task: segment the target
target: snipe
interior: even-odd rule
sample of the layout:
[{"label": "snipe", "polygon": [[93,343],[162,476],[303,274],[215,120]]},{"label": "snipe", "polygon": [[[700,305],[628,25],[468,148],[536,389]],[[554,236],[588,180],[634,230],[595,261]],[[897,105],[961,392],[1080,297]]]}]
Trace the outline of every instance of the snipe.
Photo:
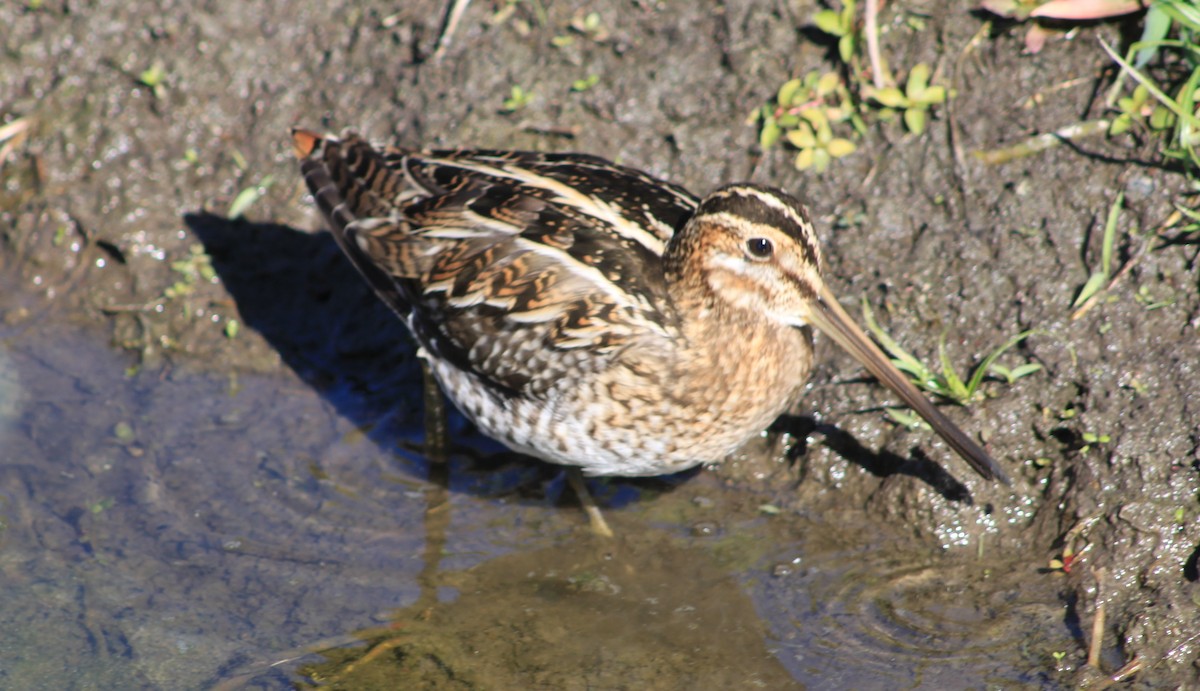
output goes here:
[{"label": "snipe", "polygon": [[474,150],[420,151],[374,147],[350,131],[337,138],[295,129],[293,136],[303,175],[340,246],[382,299],[406,322],[445,393],[481,430],[517,451],[594,475],[640,476],[666,474],[726,456],[777,418],[799,395],[813,363],[811,326],[827,334],[912,407],[984,478],[1009,482],[1004,471],[970,438],[936,409],[851,320],[823,281],[821,252],[807,211],[796,199],[777,189],[751,184],[727,185],[699,200],[681,187],[589,155]]}]

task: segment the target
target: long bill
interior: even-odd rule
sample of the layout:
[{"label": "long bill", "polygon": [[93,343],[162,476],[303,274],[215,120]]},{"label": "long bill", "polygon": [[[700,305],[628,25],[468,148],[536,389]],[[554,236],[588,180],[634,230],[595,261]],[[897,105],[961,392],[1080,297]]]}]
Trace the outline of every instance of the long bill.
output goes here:
[{"label": "long bill", "polygon": [[811,324],[828,336],[865,366],[875,377],[899,395],[908,406],[915,411],[969,464],[985,479],[995,479],[1011,486],[1010,478],[983,449],[937,409],[909,380],[853,321],[827,287],[822,284],[810,317]]}]

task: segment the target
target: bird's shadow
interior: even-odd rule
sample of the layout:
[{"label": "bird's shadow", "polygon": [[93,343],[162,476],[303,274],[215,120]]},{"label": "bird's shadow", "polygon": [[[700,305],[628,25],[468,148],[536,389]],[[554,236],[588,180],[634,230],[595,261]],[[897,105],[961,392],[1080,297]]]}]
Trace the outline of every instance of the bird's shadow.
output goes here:
[{"label": "bird's shadow", "polygon": [[894,475],[907,475],[923,481],[948,501],[973,505],[973,498],[967,487],[919,449],[912,449],[912,458],[906,458],[886,450],[873,451],[864,446],[851,434],[833,425],[817,422],[812,417],[784,415],[771,427],[772,431],[789,434],[801,442],[792,447],[789,454],[794,460],[807,452],[805,441],[814,433],[822,435],[826,446],[839,455],[878,477],[888,477]]},{"label": "bird's shadow", "polygon": [[[233,220],[207,213],[188,213],[182,219],[212,259],[212,267],[235,302],[244,326],[259,332],[290,369],[390,455],[403,473],[445,485],[449,490],[482,496],[500,496],[528,503],[575,502],[570,492],[564,492],[563,469],[513,452],[481,434],[452,406],[447,406],[451,453],[448,464],[432,466],[422,451],[424,440],[423,377],[414,342],[403,323],[374,293],[341,252],[329,232],[308,233],[284,225]],[[663,478],[612,479],[591,488],[604,506],[624,505],[649,492],[669,490],[691,474],[685,473]]]}]

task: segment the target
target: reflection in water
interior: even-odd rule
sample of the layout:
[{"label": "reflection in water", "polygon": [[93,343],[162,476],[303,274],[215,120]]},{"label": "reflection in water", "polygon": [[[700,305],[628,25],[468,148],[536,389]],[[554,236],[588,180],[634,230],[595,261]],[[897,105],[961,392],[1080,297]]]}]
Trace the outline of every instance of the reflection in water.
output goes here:
[{"label": "reflection in water", "polygon": [[307,666],[300,671],[319,687],[354,688],[627,688],[650,689],[709,688],[800,688],[765,645],[766,627],[734,578],[703,549],[691,548],[662,532],[649,531],[606,540],[589,534],[548,548],[506,555],[461,572],[440,572],[423,584],[424,596],[397,613],[388,628],[361,632],[367,646],[324,651],[326,662]]}]

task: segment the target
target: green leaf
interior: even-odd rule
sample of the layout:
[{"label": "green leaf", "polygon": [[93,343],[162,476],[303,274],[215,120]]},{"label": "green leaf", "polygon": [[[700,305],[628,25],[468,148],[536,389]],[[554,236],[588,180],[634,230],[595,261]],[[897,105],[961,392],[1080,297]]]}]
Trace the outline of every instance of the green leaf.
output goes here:
[{"label": "green leaf", "polygon": [[267,175],[258,185],[246,188],[240,191],[231,204],[228,211],[227,218],[234,219],[240,217],[255,203],[262,197],[273,183],[273,176]]},{"label": "green leaf", "polygon": [[828,151],[822,148],[813,149],[813,168],[815,172],[822,173],[827,169],[832,159]]},{"label": "green leaf", "polygon": [[1039,363],[1026,363],[1010,370],[1006,378],[1011,383],[1017,380],[1035,373],[1043,369],[1043,365]]},{"label": "green leaf", "polygon": [[847,64],[851,62],[853,57],[856,42],[853,34],[848,33],[839,39],[838,45],[839,55],[842,61]]},{"label": "green leaf", "polygon": [[925,111],[917,108],[910,108],[904,111],[904,120],[907,128],[912,132],[916,134],[920,134],[924,132],[926,121],[926,115]]},{"label": "green leaf", "polygon": [[922,388],[929,390],[931,382],[936,381],[936,376],[919,360],[905,350],[879,326],[865,297],[862,297],[862,314],[869,331],[893,360],[893,364],[899,369],[913,376],[916,384]]},{"label": "green leaf", "polygon": [[1168,109],[1158,104],[1151,113],[1148,123],[1151,128],[1157,131],[1163,131],[1171,129],[1175,125],[1176,119],[1174,114]]},{"label": "green leaf", "polygon": [[813,23],[822,32],[835,36],[841,37],[846,33],[846,29],[842,26],[842,21],[838,13],[832,10],[823,10],[816,13],[813,17]]},{"label": "green leaf", "polygon": [[763,124],[760,133],[759,139],[761,148],[764,150],[771,148],[780,138],[782,131],[777,121],[773,118],[768,118]]},{"label": "green leaf", "polygon": [[886,408],[885,412],[889,418],[907,429],[913,429],[924,428],[929,429],[929,425],[917,414],[909,410],[894,408]]},{"label": "green leaf", "polygon": [[939,343],[939,357],[942,369],[942,376],[951,397],[957,402],[963,405],[971,401],[973,392],[968,390],[964,383],[955,371],[946,351],[944,340]]},{"label": "green leaf", "polygon": [[[1003,344],[987,355],[974,371],[967,387],[972,396],[979,387],[986,373],[995,367],[995,361],[1004,353],[1035,333],[1041,333],[1035,329],[1030,329],[1019,333],[1010,338]],[[1021,376],[1025,376],[1041,368],[1041,364],[1031,363],[1016,368],[1010,372],[1010,383]],[[1030,367],[1031,364],[1035,368],[1018,375],[1013,373]]]},{"label": "green leaf", "polygon": [[600,82],[600,76],[597,74],[590,74],[585,78],[573,81],[571,88],[572,92],[582,92],[590,89]]},{"label": "green leaf", "polygon": [[784,108],[793,105],[793,100],[803,87],[803,82],[799,79],[791,79],[783,84],[778,91],[777,98],[777,103]]},{"label": "green leaf", "polygon": [[1108,133],[1110,137],[1115,137],[1126,132],[1131,128],[1133,119],[1131,113],[1125,112],[1114,118],[1110,125]]},{"label": "green leaf", "polygon": [[1078,307],[1102,289],[1106,283],[1108,278],[1104,273],[1098,272],[1094,272],[1087,281],[1071,307]]},{"label": "green leaf", "polygon": [[945,102],[947,94],[945,88],[946,87],[934,85],[927,88],[923,91],[920,100],[923,104],[941,104]]},{"label": "green leaf", "polygon": [[827,115],[822,108],[814,107],[810,107],[799,110],[798,115],[810,123],[815,131],[820,129],[829,127]]},{"label": "green leaf", "polygon": [[1159,3],[1153,3],[1145,15],[1143,30],[1139,43],[1148,43],[1152,44],[1138,50],[1134,64],[1135,68],[1144,68],[1158,52],[1158,46],[1153,44],[1165,39],[1171,24],[1171,18]]},{"label": "green leaf", "polygon": [[856,149],[856,145],[850,140],[843,138],[834,138],[826,145],[826,149],[833,158],[840,158],[853,153]]},{"label": "green leaf", "polygon": [[822,97],[835,93],[837,89],[841,84],[841,80],[838,74],[834,72],[828,72],[821,76],[817,82],[815,88],[816,95]]},{"label": "green leaf", "polygon": [[1102,257],[1101,270],[1105,276],[1111,275],[1111,265],[1116,233],[1116,227],[1123,204],[1123,191],[1120,191],[1110,208],[1106,222],[1102,246]]},{"label": "green leaf", "polygon": [[896,87],[886,87],[882,89],[873,90],[868,93],[869,98],[886,107],[891,108],[900,108],[908,105],[908,100],[900,90]]},{"label": "green leaf", "polygon": [[811,168],[814,164],[816,148],[805,148],[798,153],[794,163],[794,166],[799,170],[805,170]]},{"label": "green leaf", "polygon": [[928,81],[930,73],[930,69],[928,65],[924,63],[919,63],[910,70],[906,85],[906,93],[910,99],[917,99],[925,90],[928,85]]},{"label": "green leaf", "polygon": [[786,138],[792,145],[800,149],[811,149],[815,147],[817,142],[811,127],[806,124],[801,127],[787,133]]}]

